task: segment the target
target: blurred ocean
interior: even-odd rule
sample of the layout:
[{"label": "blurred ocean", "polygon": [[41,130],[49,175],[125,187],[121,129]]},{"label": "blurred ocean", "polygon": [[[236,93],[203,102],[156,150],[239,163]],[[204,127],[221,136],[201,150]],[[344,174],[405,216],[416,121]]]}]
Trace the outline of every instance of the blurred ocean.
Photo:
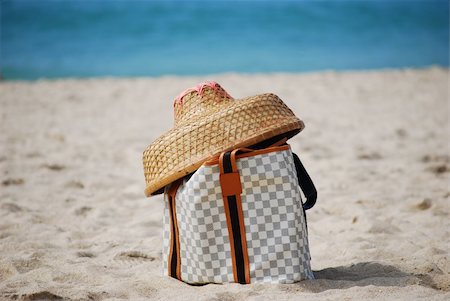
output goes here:
[{"label": "blurred ocean", "polygon": [[346,70],[409,67],[420,67],[434,65],[449,66],[449,1],[412,1],[400,0],[378,1],[245,1],[96,1],[0,0],[1,18],[1,37],[0,68],[1,76],[6,79],[34,79],[44,77],[140,76],[207,74],[225,72],[298,72],[320,70]]}]

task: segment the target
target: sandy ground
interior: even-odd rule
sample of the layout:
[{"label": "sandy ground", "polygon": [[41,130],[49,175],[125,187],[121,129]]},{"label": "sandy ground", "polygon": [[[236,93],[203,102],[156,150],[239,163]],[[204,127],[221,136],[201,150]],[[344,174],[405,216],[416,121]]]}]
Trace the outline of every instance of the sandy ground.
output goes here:
[{"label": "sandy ground", "polygon": [[[450,300],[449,229],[450,171],[448,69],[430,68],[422,70],[394,70],[367,72],[255,75],[227,74],[207,77],[165,77],[159,78],[68,80],[0,83],[0,299],[47,299],[99,300],[106,299],[213,300],[368,300],[398,299],[403,300]],[[206,79],[216,80],[235,98],[271,91],[280,96],[306,124],[306,129],[291,141],[294,151],[301,156],[319,191],[318,205],[308,213],[308,220],[313,269],[317,280],[288,285],[210,285],[195,287],[161,276],[162,197],[145,198],[141,158],[144,148],[172,125],[172,100],[179,92]]]}]

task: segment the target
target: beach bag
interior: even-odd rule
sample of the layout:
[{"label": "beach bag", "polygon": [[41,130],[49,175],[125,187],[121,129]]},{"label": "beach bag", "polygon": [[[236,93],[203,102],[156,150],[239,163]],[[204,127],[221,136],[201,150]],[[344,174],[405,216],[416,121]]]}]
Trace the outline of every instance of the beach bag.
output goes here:
[{"label": "beach bag", "polygon": [[[305,210],[310,208],[315,204],[317,193],[314,185],[299,159],[283,141],[283,145],[273,146],[258,150],[250,149],[236,149],[212,158],[204,163],[192,174],[176,181],[165,188],[164,196],[163,241],[163,274],[191,284],[218,283],[290,283],[313,278],[310,262],[310,255]],[[306,198],[306,203],[302,203],[301,190]]]}]

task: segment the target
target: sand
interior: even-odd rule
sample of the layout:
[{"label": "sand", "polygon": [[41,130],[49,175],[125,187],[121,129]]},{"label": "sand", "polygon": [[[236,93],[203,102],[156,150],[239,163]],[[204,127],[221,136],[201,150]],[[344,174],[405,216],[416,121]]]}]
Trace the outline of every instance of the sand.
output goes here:
[{"label": "sand", "polygon": [[[364,72],[254,75],[225,74],[205,77],[171,77],[124,79],[76,79],[28,82],[0,82],[0,88],[0,298],[26,300],[46,299],[95,300],[274,300],[446,300],[450,299],[449,230],[450,175],[448,70],[435,67],[419,70],[391,70]],[[144,147],[172,126],[172,100],[179,92],[206,79],[216,80],[236,98],[270,91],[280,96],[306,124],[305,130],[289,142],[299,155],[315,181],[319,194],[318,204],[307,213],[313,269],[317,279],[290,285],[237,284],[192,286],[161,276],[162,197],[145,198],[141,158]]]}]

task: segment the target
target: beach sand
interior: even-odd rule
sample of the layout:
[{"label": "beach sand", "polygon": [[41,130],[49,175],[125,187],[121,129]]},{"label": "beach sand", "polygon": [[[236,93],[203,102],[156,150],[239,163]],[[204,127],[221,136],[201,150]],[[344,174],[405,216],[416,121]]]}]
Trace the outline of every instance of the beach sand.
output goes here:
[{"label": "beach sand", "polygon": [[[0,82],[0,88],[0,299],[36,300],[43,299],[101,300],[105,299],[206,300],[450,300],[449,229],[450,171],[448,70],[434,67],[420,70],[393,70],[362,72],[254,75],[225,74],[205,77],[173,77],[122,79],[76,79],[28,82]],[[305,130],[289,142],[300,156],[319,190],[318,204],[308,212],[309,235],[313,269],[317,279],[289,285],[260,284],[242,285],[237,284],[192,286],[161,276],[162,214],[162,197],[145,198],[142,153],[147,145],[173,125],[172,99],[185,89],[206,79],[217,80],[235,99],[270,91],[280,96],[306,124]]]}]

